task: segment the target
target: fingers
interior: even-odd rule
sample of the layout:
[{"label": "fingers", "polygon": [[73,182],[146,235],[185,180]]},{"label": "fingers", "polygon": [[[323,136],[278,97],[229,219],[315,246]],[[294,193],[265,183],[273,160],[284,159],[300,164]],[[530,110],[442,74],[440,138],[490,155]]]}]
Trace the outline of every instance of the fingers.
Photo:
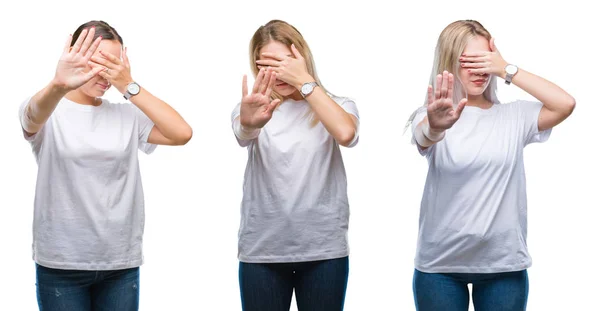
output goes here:
[{"label": "fingers", "polygon": [[242,97],[243,97],[247,96],[248,92],[247,81],[247,75],[245,75],[243,76],[242,87]]},{"label": "fingers", "polygon": [[278,54],[266,52],[261,54],[263,57],[272,58],[279,61],[283,61],[287,56],[286,56],[282,54],[276,53]]},{"label": "fingers", "polygon": [[461,67],[466,68],[482,68],[486,67],[490,65],[488,62],[477,62],[473,63],[461,63]]},{"label": "fingers", "polygon": [[85,58],[89,60],[92,56],[98,47],[102,39],[102,37],[100,36],[95,40],[94,40],[93,44],[90,46],[85,55]]},{"label": "fingers", "polygon": [[448,72],[444,70],[443,74],[441,88],[441,98],[447,98],[448,88]]},{"label": "fingers", "polygon": [[104,78],[104,79],[109,80],[109,77],[105,70],[105,68],[101,66],[93,66],[91,71],[86,74],[86,81],[88,81],[94,77],[94,76],[99,75]]},{"label": "fingers", "polygon": [[294,44],[291,45],[291,50],[293,54],[296,59],[301,59],[303,58],[299,51],[296,48]]},{"label": "fingers", "polygon": [[464,53],[460,56],[464,58],[473,57],[481,57],[486,56],[491,52],[483,51],[477,51],[479,52],[474,52]]},{"label": "fingers", "polygon": [[447,91],[447,95],[446,97],[452,100],[453,100],[454,82],[454,77],[452,73],[448,74],[448,82]]},{"label": "fingers", "polygon": [[467,100],[466,98],[463,98],[459,103],[454,111],[454,115],[453,115],[455,119],[461,118],[460,117],[465,106],[466,106]]},{"label": "fingers", "polygon": [[87,63],[93,63],[98,64],[111,69],[115,69],[115,71],[118,67],[119,66],[106,59],[101,57],[95,56],[93,57],[92,57],[90,62]]},{"label": "fingers", "polygon": [[268,66],[277,67],[281,65],[280,61],[272,60],[258,60],[255,62],[259,65],[264,66]]},{"label": "fingers", "polygon": [[492,37],[490,40],[490,48],[492,52],[498,52],[497,48],[495,44],[495,38]]},{"label": "fingers", "polygon": [[78,38],[73,46],[71,50],[71,52],[76,53],[78,53],[81,47],[84,40],[88,33],[88,29],[84,29],[80,34]]},{"label": "fingers", "polygon": [[123,51],[122,57],[123,59],[123,64],[128,68],[130,68],[130,64],[127,53],[127,47],[125,47]]},{"label": "fingers", "polygon": [[82,44],[80,50],[78,51],[82,54],[86,54],[92,43],[94,39],[95,29],[93,26],[88,32],[86,37]]},{"label": "fingers", "polygon": [[263,68],[262,67],[259,71],[259,72],[254,83],[252,93],[258,93],[260,85],[261,85],[264,75],[265,69]]},{"label": "fingers", "polygon": [[490,69],[487,67],[483,68],[481,68],[469,69],[468,72],[472,74],[488,74],[490,73]]},{"label": "fingers", "polygon": [[271,83],[272,73],[271,69],[266,69],[264,75],[264,76],[260,83],[258,92],[261,94],[265,94],[269,84]]},{"label": "fingers", "polygon": [[63,51],[64,53],[68,53],[70,51],[72,39],[72,35],[70,34],[67,39],[64,46]]},{"label": "fingers", "polygon": [[275,84],[276,78],[276,74],[273,72],[271,72],[267,87],[265,94],[266,97],[269,98],[270,98],[272,91],[273,85]]},{"label": "fingers", "polygon": [[436,100],[440,99],[441,95],[441,91],[442,79],[442,75],[440,74],[439,73],[436,77],[435,97],[435,101]]},{"label": "fingers", "polygon": [[429,105],[431,105],[434,101],[433,88],[430,84],[427,89],[428,106]]},{"label": "fingers", "polygon": [[122,63],[121,60],[112,54],[108,52],[100,51],[99,51],[102,56],[103,56],[111,62],[115,64],[115,65],[119,65]]},{"label": "fingers", "polygon": [[274,99],[269,105],[268,110],[267,108],[267,112],[271,114],[273,111],[277,106],[280,102],[280,99]]}]

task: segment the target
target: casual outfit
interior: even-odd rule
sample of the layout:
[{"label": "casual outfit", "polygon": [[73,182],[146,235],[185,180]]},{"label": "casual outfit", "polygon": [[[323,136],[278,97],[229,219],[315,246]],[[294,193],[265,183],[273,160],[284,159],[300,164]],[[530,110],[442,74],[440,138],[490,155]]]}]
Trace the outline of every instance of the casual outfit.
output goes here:
[{"label": "casual outfit", "polygon": [[[249,297],[245,284],[254,284],[256,271],[262,267],[274,274],[280,274],[281,280],[293,280],[291,272],[295,271],[297,280],[307,279],[296,275],[307,271],[306,267],[316,267],[315,274],[325,275],[323,271],[331,271],[330,277],[324,277],[324,282],[332,282],[335,278],[336,288],[345,288],[345,278],[338,273],[348,268],[322,268],[337,264],[321,262],[347,257],[349,253],[347,233],[349,217],[346,176],[339,145],[321,123],[311,124],[312,114],[309,104],[304,100],[298,101],[287,99],[275,110],[270,121],[261,129],[256,138],[249,140],[243,140],[236,136],[240,145],[248,147],[248,160],[244,178],[238,250],[239,259],[242,263],[240,271],[240,286],[243,297]],[[338,97],[331,98],[346,111],[359,119],[356,104],[350,99]],[[240,108],[239,104],[232,113],[232,123],[239,122]],[[299,291],[299,283],[288,282],[286,286],[290,296],[292,287]],[[284,265],[280,263],[296,263],[313,262],[295,270],[289,267],[301,267],[296,264]],[[317,310],[315,305],[305,304],[307,310]],[[358,130],[350,147],[354,146],[358,140]],[[258,310],[246,305],[244,310]],[[341,299],[339,309],[343,304],[343,294]],[[289,304],[281,310],[289,310]]]},{"label": "casual outfit", "polygon": [[[33,258],[38,266],[38,295],[42,310],[50,309],[62,299],[79,300],[68,295],[46,295],[42,293],[53,292],[54,276],[66,277],[59,283],[66,288],[75,285],[89,288],[90,275],[95,275],[94,280],[111,280],[122,275],[128,281],[133,279],[131,269],[139,267],[143,263],[142,248],[142,237],[144,229],[144,198],[138,161],[138,148],[149,155],[157,146],[146,142],[154,123],[132,104],[112,104],[105,100],[98,106],[82,105],[63,98],[41,130],[33,135],[25,137],[31,144],[38,166],[38,173],[35,194],[33,232]],[[20,116],[23,124],[28,99],[21,105]],[[78,287],[81,292],[94,293],[89,290],[85,291]],[[97,289],[102,286],[94,283]],[[122,311],[130,308],[117,308]],[[70,273],[76,270],[81,273]]]},{"label": "casual outfit", "polygon": [[[507,104],[495,104],[489,109],[466,106],[459,120],[448,130],[443,140],[424,150],[418,147],[420,153],[428,159],[429,168],[421,204],[418,241],[415,263],[417,281],[424,278],[422,273],[439,274],[437,278],[428,280],[440,280],[442,276],[458,277],[461,281],[484,278],[488,284],[495,274],[500,275],[499,281],[507,275],[501,273],[523,271],[531,266],[531,258],[527,249],[527,210],[526,183],[523,156],[523,148],[530,143],[543,142],[549,138],[551,130],[538,131],[538,119],[542,104],[538,102],[515,101]],[[415,302],[421,301],[418,296],[443,298],[441,294],[426,292],[437,290],[435,285],[419,291],[419,284],[430,281],[415,282]],[[413,124],[413,131],[427,113],[424,107],[417,111]],[[518,308],[501,310],[524,310],[524,304]],[[526,288],[521,281],[517,288]],[[425,307],[418,310],[438,310]],[[416,303],[423,306],[428,304]]]}]

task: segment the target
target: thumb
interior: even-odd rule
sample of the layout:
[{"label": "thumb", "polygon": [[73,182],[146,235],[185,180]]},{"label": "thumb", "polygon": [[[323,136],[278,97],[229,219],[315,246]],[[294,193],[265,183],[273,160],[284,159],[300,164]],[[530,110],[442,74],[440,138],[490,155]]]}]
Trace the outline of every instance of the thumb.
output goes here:
[{"label": "thumb", "polygon": [[272,113],[277,106],[280,102],[280,99],[274,99],[269,105],[268,110],[266,110],[270,113]]},{"label": "thumb", "polygon": [[456,119],[460,118],[460,117],[465,106],[466,106],[467,100],[466,98],[463,98],[459,103],[457,106],[457,107],[454,112],[454,115]]},{"label": "thumb", "polygon": [[291,47],[292,52],[295,57],[295,58],[300,59],[302,58],[302,56],[295,46],[296,45],[292,44]]},{"label": "thumb", "polygon": [[95,76],[103,72],[106,69],[102,66],[98,66],[96,65],[92,67],[92,70],[91,70],[87,73],[85,77],[86,81],[88,81],[94,77]]},{"label": "thumb", "polygon": [[495,44],[495,38],[491,38],[490,43],[490,48],[492,52],[498,52],[498,50]]}]

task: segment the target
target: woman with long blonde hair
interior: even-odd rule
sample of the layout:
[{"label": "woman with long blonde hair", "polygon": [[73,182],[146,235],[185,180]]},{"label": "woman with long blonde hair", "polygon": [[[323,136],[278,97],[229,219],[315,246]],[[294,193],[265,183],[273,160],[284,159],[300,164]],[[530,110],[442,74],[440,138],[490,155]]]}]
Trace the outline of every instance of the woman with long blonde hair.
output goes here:
[{"label": "woman with long blonde hair", "polygon": [[256,78],[252,91],[248,91],[245,75],[243,81],[241,103],[236,106],[231,116],[233,131],[240,145],[248,148],[248,160],[244,179],[239,236],[239,280],[243,310],[289,310],[294,290],[299,310],[326,311],[342,310],[348,276],[348,258],[349,252],[347,236],[349,217],[346,176],[339,146],[352,147],[358,142],[359,115],[355,104],[351,99],[332,96],[323,87],[317,76],[312,55],[306,42],[298,30],[286,22],[274,20],[256,30],[250,44],[250,64]]},{"label": "woman with long blonde hair", "polygon": [[[527,210],[523,148],[530,143],[543,142],[549,138],[551,129],[567,118],[574,110],[575,100],[569,94],[554,84],[506,61],[498,51],[490,34],[478,21],[462,20],[452,23],[443,30],[438,40],[433,69],[425,103],[411,116],[413,136],[419,152],[428,159],[429,168],[421,204],[418,239],[413,286],[416,309],[420,311],[442,310],[449,311],[467,311],[469,304],[468,283],[472,284],[474,310],[526,310],[528,287],[527,269],[532,265],[526,242],[527,228]],[[518,100],[510,103],[501,104],[496,97],[496,77],[519,87],[537,99],[533,101]]]}]

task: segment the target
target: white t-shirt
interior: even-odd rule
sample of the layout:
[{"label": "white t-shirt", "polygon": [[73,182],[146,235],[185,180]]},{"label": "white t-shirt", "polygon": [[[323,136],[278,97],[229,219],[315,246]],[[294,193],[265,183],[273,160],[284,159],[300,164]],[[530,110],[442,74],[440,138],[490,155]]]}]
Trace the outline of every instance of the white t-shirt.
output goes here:
[{"label": "white t-shirt", "polygon": [[[466,106],[458,121],[448,130],[444,139],[431,147],[419,151],[428,158],[429,168],[422,199],[419,223],[418,243],[415,264],[417,270],[430,273],[494,273],[523,270],[531,266],[531,259],[527,249],[527,210],[526,183],[523,156],[523,148],[530,143],[546,141],[552,130],[538,131],[538,119],[542,104],[538,102],[517,101],[506,104],[495,104],[488,109]],[[427,114],[426,109],[422,108],[417,113],[413,123],[413,133],[416,126]]]},{"label": "white t-shirt", "polygon": [[[248,158],[243,187],[243,199],[241,205],[241,222],[239,232],[238,257],[241,262],[297,262],[332,259],[344,257],[349,254],[347,235],[349,219],[346,173],[338,144],[321,123],[311,128],[310,107],[306,100],[296,101],[289,99],[283,102],[274,112],[270,121],[262,128],[258,137],[250,141],[238,141],[240,145],[248,147]],[[347,112],[359,118],[355,103],[347,98],[332,97]],[[232,123],[240,115],[240,104],[232,112]]]},{"label": "white t-shirt", "polygon": [[[144,227],[144,198],[138,162],[138,148],[149,155],[157,146],[146,142],[154,123],[132,104],[112,104],[105,100],[98,106],[82,105],[63,98],[41,130],[31,137],[24,136],[31,144],[38,166],[38,172],[35,195],[33,230],[33,260],[42,266],[58,269],[91,270],[114,270],[136,267],[142,265],[142,238]],[[19,111],[21,120],[29,98],[21,106]]]}]

